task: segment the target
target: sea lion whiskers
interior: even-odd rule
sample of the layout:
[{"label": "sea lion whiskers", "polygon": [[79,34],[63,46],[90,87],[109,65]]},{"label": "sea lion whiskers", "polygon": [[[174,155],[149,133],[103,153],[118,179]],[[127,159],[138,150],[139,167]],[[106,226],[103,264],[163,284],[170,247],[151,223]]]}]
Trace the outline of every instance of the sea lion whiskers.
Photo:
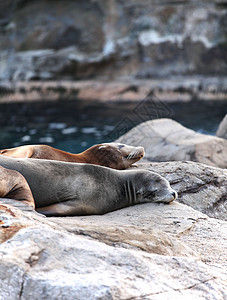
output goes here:
[{"label": "sea lion whiskers", "polygon": [[140,149],[135,149],[130,152],[128,156],[126,156],[126,159],[130,160],[131,159],[140,157],[141,158],[143,157],[145,153],[143,148],[141,146]]},{"label": "sea lion whiskers", "polygon": [[135,157],[138,153],[138,150],[134,150],[136,151],[132,151],[126,158],[126,159],[130,159]]}]

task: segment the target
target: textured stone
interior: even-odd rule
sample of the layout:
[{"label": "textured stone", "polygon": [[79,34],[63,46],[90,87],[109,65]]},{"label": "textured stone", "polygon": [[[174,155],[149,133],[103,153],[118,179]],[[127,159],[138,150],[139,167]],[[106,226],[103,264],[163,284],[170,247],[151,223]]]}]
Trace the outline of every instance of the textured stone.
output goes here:
[{"label": "textured stone", "polygon": [[[227,11],[224,1],[201,1],[200,6],[194,1],[153,1],[143,0],[138,3],[132,0],[126,2],[117,0],[107,1],[100,0],[94,1],[64,1],[56,0],[54,6],[50,0],[31,1],[17,0],[1,1],[0,8],[0,24],[0,78],[6,79],[57,79],[61,77],[73,79],[90,78],[94,76],[104,77],[133,76],[141,78],[160,77],[172,75],[189,75],[193,74],[216,75],[226,75],[226,19]],[[52,51],[51,55],[44,54],[47,49]]]},{"label": "textured stone", "polygon": [[[150,253],[165,255],[186,256],[186,257],[197,256],[196,252],[192,251],[189,247],[181,243],[173,237],[170,237],[165,233],[158,229],[154,229],[150,228],[145,230],[142,226],[136,226],[123,224],[117,229],[115,224],[105,224],[105,227],[100,226],[100,224],[95,224],[81,221],[77,222],[77,218],[73,219],[74,224],[72,228],[67,227],[67,221],[65,225],[60,225],[58,221],[62,222],[65,218],[62,219],[58,218],[47,218],[35,212],[26,215],[26,211],[21,206],[19,211],[16,203],[10,202],[14,207],[9,206],[4,199],[0,199],[0,225],[1,229],[0,234],[0,243],[9,239],[22,229],[33,225],[39,225],[40,221],[45,224],[52,225],[53,228],[58,228],[51,222],[53,221],[61,227],[67,229],[67,231],[72,232],[75,234],[87,236],[109,245],[114,245],[119,247],[143,250]],[[24,214],[20,212],[22,208]]]},{"label": "textured stone", "polygon": [[[175,203],[171,205],[146,204],[134,206],[101,216],[93,216],[61,218],[46,218],[35,213],[21,212],[9,206],[1,205],[1,212],[11,220],[13,225],[14,219],[27,225],[0,245],[0,279],[1,299],[65,299],[123,299],[132,298],[157,299],[172,299],[212,297],[214,299],[225,299],[225,266],[226,262],[223,256],[226,250],[224,233],[226,222],[212,219],[181,204]],[[198,261],[198,257],[182,257],[180,253],[176,256],[160,255],[149,253],[137,246],[127,246],[127,241],[131,239],[135,243],[141,241],[140,230],[142,237],[144,232],[157,232],[156,240],[161,229],[163,232],[159,235],[160,246],[170,248],[168,244],[162,244],[162,237],[168,234],[169,238],[176,240],[183,245],[183,239],[194,247],[196,251],[201,252],[203,262]],[[144,236],[152,244],[154,240],[154,234]],[[113,233],[119,234],[119,241],[113,240]],[[135,228],[133,236],[127,234],[127,229],[131,227],[132,233]],[[124,243],[120,240],[125,229],[125,239]],[[197,240],[197,236],[203,237],[201,245]],[[217,244],[214,250],[212,243],[215,239]],[[208,231],[207,240],[203,236]]]},{"label": "textured stone", "polygon": [[[169,205],[151,204],[138,205],[113,212],[100,216],[69,217],[65,218],[51,218],[51,221],[57,224],[72,233],[78,234],[79,233],[88,237],[95,238],[110,245],[117,247],[132,248],[132,241],[135,248],[150,252],[156,251],[161,248],[169,251],[174,251],[174,243],[170,249],[168,244],[164,245],[159,239],[159,248],[148,248],[149,243],[156,245],[150,238],[144,240],[142,244],[141,240],[145,237],[144,232],[150,233],[161,232],[168,234],[172,238],[176,238],[185,242],[188,246],[194,250],[194,256],[199,255],[202,261],[218,269],[227,267],[225,253],[227,246],[227,240],[226,233],[227,225],[226,221],[210,218],[206,215],[187,206],[175,202]],[[142,231],[129,243],[130,237],[127,233],[127,228],[132,228],[137,230],[134,232]],[[181,254],[178,252],[180,256],[191,256],[192,252],[186,252],[186,249],[180,247]],[[108,227],[115,227],[115,231],[105,235],[103,234]],[[119,241],[113,241],[113,234],[115,234],[119,229]],[[125,232],[125,236],[120,233],[123,229]],[[144,244],[144,248],[138,246],[140,240],[140,245]],[[157,255],[161,252],[155,252]],[[164,255],[168,254],[163,252]]]},{"label": "textured stone", "polygon": [[207,214],[211,217],[219,218],[227,221],[227,170],[216,168],[193,162],[166,162],[162,163],[141,163],[137,165],[137,167],[150,170],[158,173],[166,178],[170,182],[172,187],[178,192],[178,201],[194,208],[195,209]]},{"label": "textured stone", "polygon": [[170,119],[158,119],[145,122],[135,127],[115,141],[137,146],[137,145],[141,145],[144,147],[146,152],[145,159],[149,161],[181,161],[188,160],[195,161],[209,165],[227,169],[227,140],[209,135],[201,134],[189,129]]},{"label": "textured stone", "polygon": [[[12,82],[4,81],[0,82],[0,103],[4,103],[20,101],[23,102],[56,100],[60,100],[64,99],[73,100],[77,99],[82,100],[90,100],[110,102],[135,101],[137,107],[144,108],[146,113],[146,108],[148,113],[138,116],[143,121],[148,120],[152,117],[156,118],[166,117],[170,117],[172,113],[169,109],[166,103],[170,102],[179,101],[184,102],[191,101],[195,98],[199,100],[203,99],[216,101],[227,99],[227,91],[225,87],[227,86],[227,77],[223,77],[221,81],[219,77],[205,77],[201,76],[195,77],[184,77],[184,80],[179,80],[178,76],[165,79],[151,79],[147,80],[126,78],[108,81],[104,80],[83,80],[75,81],[63,80],[51,81],[46,79],[50,77],[50,73],[44,64],[42,72],[45,70],[46,81],[32,81],[28,82],[22,81]],[[26,72],[29,76],[34,74],[31,68],[31,72]],[[52,70],[56,70],[59,66],[55,65]],[[29,65],[27,65],[26,70],[29,71]],[[23,72],[23,63],[20,70]],[[51,55],[51,51],[45,51]],[[20,78],[20,71],[18,74]]]},{"label": "textured stone", "polygon": [[181,204],[175,201],[168,205],[151,203],[136,205],[102,215],[66,217],[54,217],[48,218],[28,208],[17,201],[9,199],[0,199],[0,300],[11,299],[60,299],[148,299],[211,299],[224,300],[226,296],[227,266],[226,256],[227,246],[227,222],[213,218],[208,217],[207,214],[220,218],[226,219],[227,174],[225,170],[193,162],[165,162],[161,163],[141,163],[134,167],[155,171],[168,179],[172,187],[179,192],[179,201],[188,205]]}]

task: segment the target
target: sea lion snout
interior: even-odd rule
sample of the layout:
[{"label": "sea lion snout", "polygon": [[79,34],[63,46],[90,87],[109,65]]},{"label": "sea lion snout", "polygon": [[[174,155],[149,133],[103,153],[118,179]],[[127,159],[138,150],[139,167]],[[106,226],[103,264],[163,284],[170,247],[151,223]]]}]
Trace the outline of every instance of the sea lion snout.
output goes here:
[{"label": "sea lion snout", "polygon": [[130,166],[131,164],[136,162],[143,158],[145,154],[145,151],[143,147],[142,146],[136,147],[125,145],[124,144],[124,148],[122,148],[121,152],[122,152],[124,164],[125,164],[126,168]]},{"label": "sea lion snout", "polygon": [[136,157],[140,158],[143,158],[145,154],[145,151],[143,147],[141,146],[137,147],[136,148],[136,152],[135,150],[134,157],[138,156]]},{"label": "sea lion snout", "polygon": [[109,163],[111,160],[112,164],[112,168],[119,169],[125,169],[129,168],[132,164],[140,160],[145,155],[145,151],[143,147],[142,146],[136,147],[124,144],[118,143],[113,143],[115,142],[111,143],[108,143],[100,144],[98,149],[103,151],[102,152],[102,156],[106,152],[105,157],[109,157],[108,158]]},{"label": "sea lion snout", "polygon": [[178,195],[177,192],[170,187],[167,191],[162,200],[164,203],[170,203],[177,199]]},{"label": "sea lion snout", "polygon": [[176,191],[174,189],[172,193],[173,197],[173,200],[177,199],[178,195]]},{"label": "sea lion snout", "polygon": [[149,171],[146,172],[142,173],[139,175],[141,176],[136,178],[136,182],[139,183],[139,189],[137,189],[138,201],[141,203],[147,202],[162,203],[169,203],[173,201],[177,198],[177,192],[171,188],[171,187],[168,181],[163,177],[156,173]]},{"label": "sea lion snout", "polygon": [[118,143],[109,143],[107,144],[102,144],[104,145],[108,145],[118,149],[121,152],[122,156],[128,159],[137,158],[142,158],[145,154],[145,152],[144,147],[140,146],[137,147],[124,144]]},{"label": "sea lion snout", "polygon": [[125,157],[128,159],[138,159],[138,160],[142,158],[143,156],[144,158],[145,152],[145,151],[143,147],[142,146],[136,147],[134,147],[126,145],[125,146],[124,152],[125,151],[126,153],[130,153]]}]

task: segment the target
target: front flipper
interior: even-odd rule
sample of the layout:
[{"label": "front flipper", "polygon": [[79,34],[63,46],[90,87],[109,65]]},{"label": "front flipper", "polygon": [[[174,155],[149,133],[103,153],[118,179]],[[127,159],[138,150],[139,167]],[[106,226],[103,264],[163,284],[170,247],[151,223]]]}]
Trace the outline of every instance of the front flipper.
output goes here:
[{"label": "front flipper", "polygon": [[17,200],[5,198],[0,198],[0,206],[1,204],[5,205],[3,204],[8,205],[10,205],[23,211],[34,211],[34,206],[29,204],[24,201]]},{"label": "front flipper", "polygon": [[71,205],[73,204],[67,205],[67,202],[62,202],[64,203],[60,203],[49,205],[44,207],[36,208],[36,211],[47,216],[74,216],[85,215],[100,214],[95,208],[89,205],[85,204],[77,204],[74,206]]}]

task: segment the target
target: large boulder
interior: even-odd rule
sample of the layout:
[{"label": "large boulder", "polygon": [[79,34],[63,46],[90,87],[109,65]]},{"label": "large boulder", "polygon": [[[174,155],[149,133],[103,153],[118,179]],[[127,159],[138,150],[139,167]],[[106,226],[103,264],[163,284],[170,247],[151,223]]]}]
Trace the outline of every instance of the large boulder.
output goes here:
[{"label": "large boulder", "polygon": [[120,142],[136,146],[141,145],[145,148],[146,155],[145,156],[145,160],[158,162],[165,161],[186,161],[184,160],[194,161],[221,168],[227,168],[227,140],[217,137],[198,133],[183,126],[171,119],[155,119],[157,120],[148,121],[140,124],[116,140],[116,142]]},{"label": "large boulder", "polygon": [[[0,205],[2,220],[0,230],[6,232],[11,232],[0,246],[0,279],[1,299],[69,299],[124,299],[128,298],[161,299],[203,298],[212,296],[213,299],[224,299],[226,274],[224,274],[225,266],[225,244],[226,237],[224,233],[226,222],[209,218],[187,206],[176,203],[170,205],[147,204],[130,207],[101,216],[91,216],[60,218],[46,218],[33,212],[22,212],[7,205]],[[167,249],[154,255],[152,248]],[[14,231],[14,223],[21,224],[21,229]],[[177,244],[181,245],[173,257],[174,249]],[[201,262],[196,252],[201,256]],[[193,247],[194,252],[188,248]]]},{"label": "large boulder", "polygon": [[220,124],[216,133],[217,136],[221,138],[227,139],[227,113],[224,118]]},{"label": "large boulder", "polygon": [[163,163],[140,163],[136,165],[136,167],[146,169],[158,173],[169,181],[171,185],[178,193],[178,197],[177,201],[190,206],[197,210],[209,215],[210,217],[222,219],[227,221],[227,170],[208,166],[203,164],[192,162],[165,162]]}]

